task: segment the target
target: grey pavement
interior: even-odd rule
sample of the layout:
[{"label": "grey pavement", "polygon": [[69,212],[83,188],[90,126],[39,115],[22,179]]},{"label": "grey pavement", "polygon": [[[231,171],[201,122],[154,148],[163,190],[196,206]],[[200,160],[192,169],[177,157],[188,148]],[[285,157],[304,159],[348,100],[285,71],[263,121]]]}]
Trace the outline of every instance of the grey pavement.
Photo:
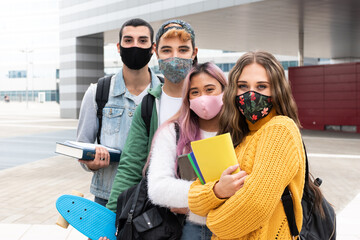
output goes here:
[{"label": "grey pavement", "polygon": [[[91,173],[85,172],[74,159],[54,154],[55,142],[75,137],[77,120],[59,119],[59,106],[55,103],[30,103],[27,109],[25,103],[8,103],[0,102],[0,179],[1,183],[0,202],[0,240],[49,239],[88,239],[71,227],[63,229],[55,224],[58,216],[55,206],[56,199],[63,194],[69,194],[72,189],[84,193],[86,198],[90,199],[94,198],[89,192]],[[302,130],[303,138],[307,148],[310,164],[310,170],[314,176],[323,178],[322,189],[326,197],[334,206],[338,216],[338,239],[360,239],[360,148],[360,134]]]}]

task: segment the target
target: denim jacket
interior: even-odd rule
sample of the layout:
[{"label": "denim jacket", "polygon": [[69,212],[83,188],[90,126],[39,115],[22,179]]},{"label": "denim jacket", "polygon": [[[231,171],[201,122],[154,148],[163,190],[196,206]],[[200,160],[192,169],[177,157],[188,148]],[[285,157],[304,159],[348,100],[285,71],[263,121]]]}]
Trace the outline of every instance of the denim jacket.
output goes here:
[{"label": "denim jacket", "polygon": [[[102,145],[122,151],[124,145],[126,140],[136,106],[132,96],[127,89],[123,78],[122,69],[117,74],[112,77],[111,82],[108,101],[103,110],[102,125],[100,140]],[[96,114],[97,106],[95,99],[96,93],[96,84],[91,84],[84,96],[81,106],[77,134],[77,141],[93,143],[95,142],[99,124]],[[92,182],[91,183],[90,192],[96,196],[104,199],[108,199],[111,191],[113,181],[117,172],[118,164],[117,162],[111,162],[107,168],[103,168],[93,172]],[[160,82],[156,75],[150,70],[151,74],[151,88],[159,84]],[[85,170],[90,171],[85,164],[81,164]]]}]

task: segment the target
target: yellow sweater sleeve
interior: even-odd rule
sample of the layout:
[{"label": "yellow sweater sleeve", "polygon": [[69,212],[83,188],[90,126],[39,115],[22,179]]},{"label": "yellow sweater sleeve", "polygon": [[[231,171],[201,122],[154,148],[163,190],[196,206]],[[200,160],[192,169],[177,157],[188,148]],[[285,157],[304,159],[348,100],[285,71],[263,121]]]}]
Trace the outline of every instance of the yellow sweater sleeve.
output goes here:
[{"label": "yellow sweater sleeve", "polygon": [[222,204],[226,200],[217,198],[213,190],[213,188],[216,182],[210,182],[203,185],[200,183],[199,179],[195,180],[190,187],[188,198],[189,209],[194,213],[201,216],[206,216],[209,212],[211,210],[217,207]]},{"label": "yellow sweater sleeve", "polygon": [[[238,238],[248,234],[253,231],[258,229],[268,221],[274,212],[276,206],[279,202],[284,189],[294,177],[299,170],[299,163],[302,158],[302,141],[298,130],[294,123],[289,121],[290,124],[277,123],[272,124],[261,130],[262,131],[256,148],[250,146],[248,151],[255,151],[255,159],[252,171],[248,176],[242,188],[220,206],[209,211],[207,219],[207,224],[211,231],[220,238]],[[205,209],[213,205],[213,201],[202,201]]]}]

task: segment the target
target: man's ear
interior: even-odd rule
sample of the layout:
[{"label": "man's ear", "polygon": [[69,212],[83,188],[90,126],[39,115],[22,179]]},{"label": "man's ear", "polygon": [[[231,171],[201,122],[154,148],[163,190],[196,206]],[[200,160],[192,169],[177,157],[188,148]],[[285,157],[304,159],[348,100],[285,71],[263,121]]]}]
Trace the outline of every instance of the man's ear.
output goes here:
[{"label": "man's ear", "polygon": [[197,55],[198,51],[198,48],[196,47],[195,46],[192,56],[193,61]]},{"label": "man's ear", "polygon": [[156,43],[154,43],[153,46],[154,51],[156,55],[157,59],[159,59],[159,56],[157,51],[156,50]]},{"label": "man's ear", "polygon": [[120,43],[117,43],[117,48],[119,54],[120,52]]},{"label": "man's ear", "polygon": [[151,53],[153,54],[156,50],[156,43],[153,43],[152,45],[152,49]]}]

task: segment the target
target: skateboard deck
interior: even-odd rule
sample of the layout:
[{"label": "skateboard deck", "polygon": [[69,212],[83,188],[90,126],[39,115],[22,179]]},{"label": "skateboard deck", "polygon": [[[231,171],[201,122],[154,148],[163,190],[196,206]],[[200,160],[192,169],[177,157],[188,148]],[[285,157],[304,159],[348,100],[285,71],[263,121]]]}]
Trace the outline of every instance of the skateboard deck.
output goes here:
[{"label": "skateboard deck", "polygon": [[64,218],[67,222],[80,232],[91,239],[97,240],[101,237],[106,237],[111,240],[116,240],[115,234],[116,230],[115,226],[116,214],[110,210],[103,206],[90,200],[80,197],[72,195],[62,195],[57,199],[56,203],[56,207],[58,211]]}]

